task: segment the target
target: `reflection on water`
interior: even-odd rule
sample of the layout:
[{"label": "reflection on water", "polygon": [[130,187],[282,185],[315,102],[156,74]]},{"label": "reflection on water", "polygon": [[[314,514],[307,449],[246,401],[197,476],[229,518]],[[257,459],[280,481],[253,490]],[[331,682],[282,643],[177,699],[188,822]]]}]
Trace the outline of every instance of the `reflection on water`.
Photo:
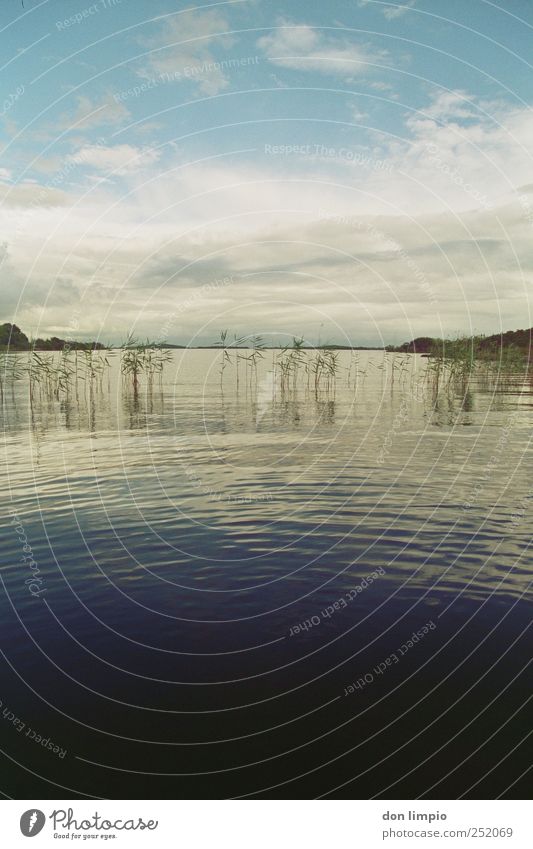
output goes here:
[{"label": "reflection on water", "polygon": [[[503,386],[481,380],[461,389],[434,390],[423,358],[369,352],[339,353],[335,375],[318,385],[303,361],[280,382],[275,351],[256,365],[241,364],[238,385],[234,361],[219,374],[220,351],[176,352],[162,379],[135,387],[120,376],[117,358],[106,376],[56,397],[40,392],[31,401],[25,380],[4,389],[3,410],[8,504],[4,514],[2,649],[6,684],[4,705],[69,749],[61,761],[4,726],[2,741],[13,784],[6,792],[56,797],[58,784],[74,795],[135,797],[314,796],[490,796],[494,793],[522,794],[525,681],[530,615],[528,548],[533,532],[529,455],[532,415],[531,385],[516,379]],[[430,619],[436,626],[385,674],[371,672]],[[347,699],[346,685],[367,674],[374,680]],[[28,590],[27,577],[39,577],[38,594]],[[489,769],[514,748],[503,768]],[[380,580],[360,583],[377,568]]]}]

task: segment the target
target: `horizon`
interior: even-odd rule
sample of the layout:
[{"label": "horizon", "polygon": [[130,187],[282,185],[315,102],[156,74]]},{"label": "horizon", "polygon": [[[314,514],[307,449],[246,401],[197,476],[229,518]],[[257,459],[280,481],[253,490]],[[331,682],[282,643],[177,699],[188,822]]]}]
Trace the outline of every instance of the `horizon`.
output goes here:
[{"label": "horizon", "polygon": [[[429,334],[421,334],[398,343],[385,343],[381,345],[364,345],[357,342],[343,343],[330,340],[325,341],[320,339],[314,343],[298,334],[289,333],[290,340],[303,339],[303,349],[309,349],[333,347],[353,349],[383,350],[389,347],[398,347],[402,345],[410,344],[418,339],[431,338],[437,340],[452,341],[461,334],[442,337],[433,337]],[[126,345],[127,339],[118,344],[115,340],[105,341],[101,338],[83,338],[64,336],[54,334],[46,337],[28,334],[14,322],[0,321],[0,327],[10,325],[18,328],[28,339],[30,344],[34,343],[38,340],[49,342],[54,337],[67,344],[72,343],[87,344],[94,343],[101,344],[108,349],[123,349]],[[160,340],[140,336],[132,342],[164,348],[166,346],[184,349],[210,349],[223,347],[221,342],[216,340],[195,345],[174,341],[168,339]],[[245,343],[261,336],[262,342],[261,347],[267,350],[281,350],[287,345],[281,344],[274,344],[272,338],[275,333],[260,334],[250,333],[240,339],[241,344],[236,344],[235,339],[224,346],[228,349],[247,348]],[[472,333],[469,338],[477,338],[498,336],[509,333],[532,332],[533,327],[528,328],[511,328],[491,333]]]}]

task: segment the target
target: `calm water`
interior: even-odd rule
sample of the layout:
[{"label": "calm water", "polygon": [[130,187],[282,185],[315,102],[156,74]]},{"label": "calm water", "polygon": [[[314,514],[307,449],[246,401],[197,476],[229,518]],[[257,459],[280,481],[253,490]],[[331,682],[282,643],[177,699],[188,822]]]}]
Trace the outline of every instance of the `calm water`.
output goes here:
[{"label": "calm water", "polygon": [[533,396],[529,385],[473,386],[466,397],[432,394],[424,378],[427,359],[374,352],[342,353],[335,386],[315,394],[302,373],[283,395],[272,373],[272,352],[267,352],[253,383],[240,362],[238,389],[234,364],[226,368],[221,386],[217,351],[179,351],[149,393],[142,381],[137,395],[120,381],[116,358],[111,374],[91,393],[86,386],[62,401],[35,398],[30,409],[25,381],[4,390],[5,470],[3,524],[1,639],[1,738],[4,793],[17,798],[349,797],[430,798],[529,796],[530,660],[532,499],[530,440]]}]

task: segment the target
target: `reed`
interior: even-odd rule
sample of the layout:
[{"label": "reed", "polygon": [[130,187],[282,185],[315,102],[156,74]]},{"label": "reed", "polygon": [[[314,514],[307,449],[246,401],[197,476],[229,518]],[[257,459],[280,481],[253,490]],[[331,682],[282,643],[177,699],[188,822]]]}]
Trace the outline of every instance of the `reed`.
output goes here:
[{"label": "reed", "polygon": [[276,372],[279,372],[280,378],[280,389],[282,397],[286,396],[290,389],[292,370],[293,365],[292,362],[291,351],[288,345],[283,347],[277,356],[276,365],[277,365]]},{"label": "reed", "polygon": [[131,334],[121,348],[121,373],[123,378],[130,379],[135,396],[138,393],[141,375],[146,375],[148,390],[152,388],[157,375],[161,383],[165,364],[173,359],[170,352],[148,340],[144,343],[139,343]]},{"label": "reed", "polygon": [[52,371],[53,387],[53,394],[57,401],[63,393],[68,396],[74,373],[74,366],[71,360],[69,352],[64,350],[60,353],[58,361],[53,363]]},{"label": "reed", "polygon": [[322,391],[328,394],[335,390],[336,384],[337,374],[339,370],[339,357],[338,352],[327,347],[323,347],[317,351],[310,367],[314,380],[314,391],[316,399]]},{"label": "reed", "polygon": [[223,385],[224,372],[227,365],[231,365],[231,359],[227,347],[228,330],[226,329],[220,332],[220,340],[214,344],[222,349],[221,354],[220,367],[219,372],[221,389]]},{"label": "reed", "polygon": [[4,387],[7,381],[7,365],[8,359],[6,355],[2,352],[0,352],[0,400],[3,400],[4,396]]},{"label": "reed", "polygon": [[436,340],[431,348],[426,373],[427,383],[435,398],[440,392],[466,397],[471,390],[473,384],[498,391],[506,391],[509,387],[522,384],[529,374],[529,363],[526,353],[521,349],[513,345],[486,347],[481,336],[459,336],[453,339]]},{"label": "reed", "polygon": [[4,396],[4,389],[7,385],[11,385],[12,391],[14,394],[14,386],[16,382],[23,379],[27,375],[27,370],[23,359],[20,354],[12,354],[5,352],[0,352],[0,401]]},{"label": "reed", "polygon": [[252,385],[255,379],[255,384],[257,387],[257,365],[264,357],[263,351],[265,347],[264,341],[262,336],[253,336],[251,339],[251,353],[245,357],[247,371],[249,366],[250,375],[249,380],[250,390],[252,390]]},{"label": "reed", "polygon": [[241,359],[246,361],[246,357],[239,354],[238,349],[244,346],[246,341],[246,337],[238,337],[234,334],[235,359],[236,375],[236,388],[238,393],[240,383],[239,374],[239,362]]},{"label": "reed", "polygon": [[54,393],[55,383],[55,369],[52,355],[43,355],[32,349],[29,353],[27,369],[29,380],[29,392],[30,402],[34,401],[38,390],[40,398],[44,395],[52,397]]}]

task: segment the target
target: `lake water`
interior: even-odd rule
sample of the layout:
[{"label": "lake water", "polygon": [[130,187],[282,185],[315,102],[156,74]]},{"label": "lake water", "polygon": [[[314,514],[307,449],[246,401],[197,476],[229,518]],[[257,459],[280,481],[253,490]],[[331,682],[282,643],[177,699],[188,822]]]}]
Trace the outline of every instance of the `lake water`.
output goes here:
[{"label": "lake water", "polygon": [[1,682],[3,793],[16,798],[224,798],[228,797],[333,798],[526,798],[529,794],[531,611],[530,579],[533,514],[530,441],[533,413],[531,385],[516,380],[497,387],[479,381],[468,393],[434,393],[425,376],[428,359],[375,352],[339,353],[337,375],[315,392],[302,367],[282,390],[273,363],[278,352],[267,351],[256,372],[241,359],[238,384],[233,352],[220,380],[220,351],[178,351],[149,391],[143,378],[137,392],[120,378],[117,355],[109,375],[57,399],[36,394],[31,405],[25,379],[4,388],[5,479],[2,518]]}]

